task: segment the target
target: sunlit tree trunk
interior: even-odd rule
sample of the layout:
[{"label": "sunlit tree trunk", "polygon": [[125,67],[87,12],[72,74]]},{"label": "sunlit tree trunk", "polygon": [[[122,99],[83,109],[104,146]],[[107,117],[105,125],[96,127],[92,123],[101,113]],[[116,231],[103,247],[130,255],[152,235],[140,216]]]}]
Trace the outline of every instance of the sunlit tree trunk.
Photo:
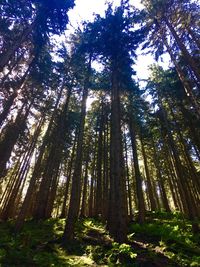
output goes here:
[{"label": "sunlit tree trunk", "polygon": [[124,142],[125,158],[125,163],[126,175],[128,191],[128,198],[129,214],[129,219],[132,220],[133,218],[133,214],[132,199],[132,195],[130,181],[130,175],[128,163],[128,155],[127,140],[126,140],[127,138],[125,132],[124,134]]},{"label": "sunlit tree trunk", "polygon": [[80,217],[85,217],[87,215],[86,212],[87,199],[87,195],[88,179],[88,172],[89,158],[87,154],[87,158],[85,168],[83,180],[83,188],[82,199],[81,206]]},{"label": "sunlit tree trunk", "polygon": [[140,136],[141,144],[143,157],[144,161],[145,172],[146,174],[147,184],[147,188],[149,196],[150,204],[152,212],[153,211],[157,210],[156,209],[156,204],[153,192],[151,179],[150,176],[147,160],[146,151],[145,152],[144,142],[141,134]]},{"label": "sunlit tree trunk", "polygon": [[66,176],[66,180],[64,194],[64,198],[62,206],[60,218],[66,218],[67,214],[67,201],[69,197],[69,188],[71,180],[73,165],[75,153],[75,150],[77,142],[77,130],[75,136],[75,137],[73,145],[72,152],[68,167]]},{"label": "sunlit tree trunk", "polygon": [[40,175],[41,169],[41,164],[42,160],[45,150],[49,137],[52,127],[53,122],[56,114],[57,108],[61,98],[64,87],[62,86],[59,93],[56,101],[54,110],[52,115],[47,129],[41,146],[40,148],[38,157],[36,161],[32,175],[30,181],[24,200],[20,211],[16,221],[15,227],[15,231],[20,231],[23,226],[25,218],[26,218],[33,203],[32,202],[35,191],[35,188],[37,184],[39,173]]}]

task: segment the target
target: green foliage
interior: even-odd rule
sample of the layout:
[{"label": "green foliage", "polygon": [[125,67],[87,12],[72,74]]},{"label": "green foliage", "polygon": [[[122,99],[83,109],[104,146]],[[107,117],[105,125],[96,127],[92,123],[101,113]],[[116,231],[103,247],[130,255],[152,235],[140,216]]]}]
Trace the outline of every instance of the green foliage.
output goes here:
[{"label": "green foliage", "polygon": [[109,251],[109,261],[110,263],[119,264],[119,263],[126,264],[126,266],[128,266],[134,263],[134,260],[137,256],[136,252],[135,254],[131,246],[127,244],[121,244],[114,242],[112,246],[114,247]]},{"label": "green foliage", "polygon": [[145,236],[146,240],[154,245],[158,249],[167,257],[174,260],[178,264],[183,264],[180,266],[199,266],[200,262],[200,257],[196,256],[200,254],[200,250],[198,246],[200,235],[194,235],[192,232],[192,227],[191,222],[183,218],[180,213],[173,213],[159,212],[157,213],[152,213],[147,222],[142,225],[137,223],[131,224],[130,229],[130,234],[129,236],[131,240],[139,236]]},{"label": "green foliage", "polygon": [[0,231],[0,261],[2,264],[2,266],[64,266],[63,261],[60,257],[59,253],[55,249],[54,245],[48,242],[60,237],[60,228],[63,224],[63,220],[56,221],[52,219],[44,222],[38,222],[28,221],[25,226],[22,232],[18,234],[13,233],[13,222],[9,222],[5,224],[1,224]]},{"label": "green foliage", "polygon": [[[75,240],[69,242],[66,246],[62,247],[61,239],[64,228],[65,219],[51,219],[39,222],[27,221],[21,233],[17,234],[13,234],[13,222],[3,223],[0,224],[0,266],[4,267],[20,266],[24,267],[33,266],[44,267],[55,266],[59,267],[68,266],[140,266],[140,258],[149,262],[155,262],[159,261],[160,253],[165,256],[166,266],[169,266],[167,260],[176,265],[196,267],[200,265],[199,249],[198,246],[199,235],[193,235],[191,229],[191,223],[183,218],[180,213],[155,212],[147,214],[147,222],[142,225],[135,223],[130,225],[129,244],[121,244],[114,242],[109,236],[103,223],[97,220],[88,218],[79,220],[76,224],[75,235]],[[148,242],[149,245],[144,254],[144,251],[134,246],[134,242],[139,239],[143,242]]]},{"label": "green foliage", "polygon": [[108,249],[108,247],[100,245],[94,246],[87,246],[86,251],[86,252],[98,265],[107,264],[109,266],[132,266],[134,265],[131,265],[135,263],[135,259],[137,255],[131,246],[127,244],[121,244],[114,242],[112,244],[110,249]]}]

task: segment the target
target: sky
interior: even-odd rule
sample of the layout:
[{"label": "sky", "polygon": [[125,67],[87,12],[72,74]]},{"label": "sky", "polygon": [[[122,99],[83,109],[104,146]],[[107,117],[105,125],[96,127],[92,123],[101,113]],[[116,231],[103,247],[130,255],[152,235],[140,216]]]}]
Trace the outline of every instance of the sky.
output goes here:
[{"label": "sky", "polygon": [[[73,10],[71,10],[68,14],[70,17],[70,21],[71,21],[73,25],[75,25],[77,21],[81,21],[81,19],[86,20],[92,20],[93,16],[94,13],[98,14],[103,15],[106,8],[106,3],[109,1],[105,0],[75,0],[75,5],[76,5]],[[130,4],[133,5],[138,8],[142,8],[142,3],[141,5],[140,0],[130,0]],[[121,1],[122,0],[110,0],[110,2],[112,1],[114,6],[119,6]]]},{"label": "sky", "polygon": [[[80,26],[82,21],[92,21],[95,13],[97,14],[104,15],[104,12],[106,8],[106,4],[107,0],[75,0],[75,5],[74,9],[69,11],[68,13],[70,22],[69,31],[73,31],[73,27],[74,29],[77,28],[79,24]],[[149,75],[148,66],[155,62],[152,55],[148,54],[149,55],[142,55],[142,51],[138,51],[138,56],[135,66],[134,64],[134,69],[137,73],[137,77],[139,80],[143,80],[147,79]],[[166,54],[163,57],[163,62],[159,61],[159,65],[161,65],[165,68],[167,68],[169,63],[169,58]],[[143,7],[140,1],[141,0],[130,0],[130,4],[133,5],[138,8],[142,8]],[[114,0],[112,1],[114,6],[119,6],[121,1],[122,0]],[[143,81],[139,84],[144,85]]]}]

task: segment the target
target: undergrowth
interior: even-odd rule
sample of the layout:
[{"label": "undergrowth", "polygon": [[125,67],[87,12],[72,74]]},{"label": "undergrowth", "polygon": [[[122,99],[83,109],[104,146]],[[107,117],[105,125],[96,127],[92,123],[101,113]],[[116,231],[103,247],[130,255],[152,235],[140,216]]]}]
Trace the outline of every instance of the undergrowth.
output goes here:
[{"label": "undergrowth", "polygon": [[37,222],[33,221],[27,221],[21,233],[17,234],[14,233],[14,222],[0,223],[0,266],[5,267],[46,267],[55,266],[59,267],[66,266],[149,266],[141,263],[141,257],[143,250],[134,248],[134,242],[141,241],[147,244],[145,252],[147,256],[156,262],[156,252],[161,253],[168,259],[175,263],[175,266],[200,266],[200,250],[198,246],[200,236],[192,234],[190,222],[182,218],[180,214],[152,213],[147,216],[147,222],[142,225],[135,223],[131,223],[129,229],[129,240],[128,244],[119,244],[113,241],[106,230],[104,224],[98,220],[90,219],[83,219],[78,221],[76,225],[75,240],[70,242],[66,246],[62,246],[61,239],[63,233],[65,221],[61,219],[51,219],[44,221]]},{"label": "undergrowth", "polygon": [[153,248],[174,261],[180,266],[200,266],[200,233],[194,235],[192,231],[192,227],[191,222],[185,219],[182,214],[178,213],[154,212],[156,213],[149,213],[146,222],[142,225],[135,223],[131,224],[129,228],[130,235],[129,236],[131,240],[138,239],[136,238],[144,239],[148,243],[149,247]]}]

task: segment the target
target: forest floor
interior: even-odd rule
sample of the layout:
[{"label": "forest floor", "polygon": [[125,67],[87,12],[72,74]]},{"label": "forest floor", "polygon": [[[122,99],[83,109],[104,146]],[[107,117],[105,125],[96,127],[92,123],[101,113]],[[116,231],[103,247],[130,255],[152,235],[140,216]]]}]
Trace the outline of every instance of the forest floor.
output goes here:
[{"label": "forest floor", "polygon": [[192,235],[190,222],[182,218],[180,214],[161,213],[148,213],[145,225],[140,225],[134,222],[130,223],[129,229],[128,244],[119,244],[113,241],[108,234],[103,224],[97,220],[91,219],[83,219],[77,222],[76,227],[76,239],[63,247],[60,242],[64,227],[65,220],[61,219],[53,219],[38,222],[30,221],[26,222],[22,232],[17,235],[13,233],[14,222],[0,223],[0,266],[5,267],[47,267],[54,266],[58,267],[67,266],[131,266],[146,267],[189,266],[194,267],[200,266],[200,234]]}]

